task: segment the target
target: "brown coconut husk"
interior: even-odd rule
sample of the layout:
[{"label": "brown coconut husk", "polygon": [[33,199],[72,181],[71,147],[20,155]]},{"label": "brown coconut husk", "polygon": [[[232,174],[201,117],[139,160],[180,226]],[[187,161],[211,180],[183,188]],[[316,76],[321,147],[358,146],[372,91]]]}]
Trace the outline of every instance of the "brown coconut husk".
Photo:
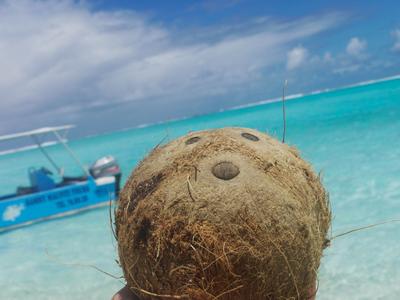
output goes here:
[{"label": "brown coconut husk", "polygon": [[128,286],[143,299],[171,299],[307,299],[315,280],[331,219],[327,195],[318,177],[307,162],[301,159],[296,149],[255,130],[242,128],[225,128],[215,130],[194,132],[156,149],[140,163],[131,175],[121,193],[116,216],[116,232],[118,241],[120,261]]}]

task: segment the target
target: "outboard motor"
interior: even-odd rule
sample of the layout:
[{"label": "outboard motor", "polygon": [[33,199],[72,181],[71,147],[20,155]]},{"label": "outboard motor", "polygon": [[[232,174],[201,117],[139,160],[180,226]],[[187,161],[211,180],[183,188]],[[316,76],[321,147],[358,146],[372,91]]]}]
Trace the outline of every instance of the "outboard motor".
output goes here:
[{"label": "outboard motor", "polygon": [[115,176],[115,191],[117,196],[118,196],[120,189],[121,170],[116,160],[113,156],[106,156],[97,160],[90,166],[89,171],[91,175],[95,178],[111,176]]}]

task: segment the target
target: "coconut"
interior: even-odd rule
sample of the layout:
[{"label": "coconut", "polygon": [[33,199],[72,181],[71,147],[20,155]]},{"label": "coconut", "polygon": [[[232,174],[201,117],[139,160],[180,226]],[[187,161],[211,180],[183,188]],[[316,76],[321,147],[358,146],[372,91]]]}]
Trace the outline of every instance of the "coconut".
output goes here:
[{"label": "coconut", "polygon": [[180,299],[306,299],[315,282],[331,219],[327,195],[319,178],[308,163],[301,159],[296,149],[280,142],[263,133],[248,128],[225,128],[213,130],[194,132],[155,149],[141,162],[130,176],[121,193],[115,219],[120,261],[128,286],[143,299],[175,298]]}]

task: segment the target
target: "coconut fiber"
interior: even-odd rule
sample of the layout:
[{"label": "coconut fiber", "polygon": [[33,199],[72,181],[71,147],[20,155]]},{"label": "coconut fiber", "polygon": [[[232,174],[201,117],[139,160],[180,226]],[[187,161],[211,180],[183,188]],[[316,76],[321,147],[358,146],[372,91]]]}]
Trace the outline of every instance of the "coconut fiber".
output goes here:
[{"label": "coconut fiber", "polygon": [[310,288],[314,285],[331,219],[327,195],[320,181],[309,164],[300,157],[296,149],[280,142],[263,133],[248,128],[225,128],[213,130],[194,132],[154,149],[134,170],[121,193],[115,219],[116,234],[118,241],[120,262],[128,286],[142,299],[308,299]]}]

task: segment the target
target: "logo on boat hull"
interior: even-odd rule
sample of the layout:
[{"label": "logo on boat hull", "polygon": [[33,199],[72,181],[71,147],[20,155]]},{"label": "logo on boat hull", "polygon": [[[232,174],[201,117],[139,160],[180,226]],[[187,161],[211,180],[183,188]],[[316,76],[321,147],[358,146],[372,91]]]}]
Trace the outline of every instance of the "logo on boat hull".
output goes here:
[{"label": "logo on boat hull", "polygon": [[10,221],[12,222],[16,220],[21,214],[23,209],[25,209],[25,205],[23,204],[19,204],[17,205],[11,205],[6,208],[2,216],[3,221]]}]

